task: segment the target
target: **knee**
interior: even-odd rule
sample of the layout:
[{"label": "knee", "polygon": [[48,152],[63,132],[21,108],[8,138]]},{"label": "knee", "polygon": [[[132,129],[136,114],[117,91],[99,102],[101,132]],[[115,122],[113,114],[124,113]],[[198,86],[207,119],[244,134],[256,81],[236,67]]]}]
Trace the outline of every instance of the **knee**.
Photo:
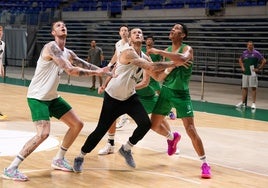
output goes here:
[{"label": "knee", "polygon": [[42,132],[41,134],[37,135],[36,134],[36,139],[39,141],[43,141],[47,139],[49,137],[49,133],[47,132]]},{"label": "knee", "polygon": [[80,121],[74,126],[72,127],[78,132],[80,132],[84,126],[84,123],[81,121]]},{"label": "knee", "polygon": [[186,127],[186,131],[190,138],[191,136],[191,138],[195,137],[196,133],[196,129],[195,129],[194,125],[190,125]]}]

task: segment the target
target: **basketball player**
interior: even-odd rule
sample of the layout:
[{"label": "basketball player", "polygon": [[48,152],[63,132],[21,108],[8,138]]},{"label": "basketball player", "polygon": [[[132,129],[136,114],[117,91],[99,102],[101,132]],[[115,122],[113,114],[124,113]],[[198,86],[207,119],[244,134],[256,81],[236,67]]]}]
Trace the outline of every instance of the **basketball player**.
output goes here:
[{"label": "basketball player", "polygon": [[151,128],[151,122],[147,113],[138,98],[135,89],[137,82],[144,69],[150,72],[157,71],[161,71],[168,67],[173,67],[179,64],[162,62],[156,63],[152,63],[149,58],[145,54],[141,52],[143,37],[142,30],[138,28],[133,28],[130,33],[130,41],[133,46],[126,49],[121,53],[115,69],[115,77],[112,77],[105,89],[103,104],[98,124],[94,131],[89,135],[81,149],[80,153],[74,160],[74,165],[73,167],[75,172],[81,172],[85,155],[93,150],[108,130],[113,122],[121,115],[126,113],[134,120],[137,126],[129,140],[120,148],[119,153],[125,158],[126,162],[130,167],[135,168],[136,166],[131,152],[131,148],[140,141]]},{"label": "basketball player", "polygon": [[83,123],[73,110],[71,106],[60,96],[57,94],[57,90],[59,83],[60,75],[64,70],[68,75],[75,76],[88,76],[97,75],[99,76],[105,74],[104,69],[98,68],[94,70],[90,70],[91,65],[84,61],[78,61],[79,59],[70,49],[65,48],[67,33],[67,29],[63,21],[57,21],[52,24],[52,29],[51,33],[55,40],[48,43],[43,47],[38,60],[35,72],[28,89],[27,98],[31,112],[33,121],[37,131],[36,135],[28,141],[26,143],[10,165],[4,169],[3,178],[21,181],[27,181],[28,177],[19,171],[18,168],[25,158],[29,156],[49,135],[50,131],[50,117],[54,117],[65,123],[69,128],[64,137],[61,145],[57,153],[52,162],[51,168],[68,172],[73,171],[72,167],[67,161],[64,156],[68,149],[74,141],[83,127]]},{"label": "basketball player", "polygon": [[[172,70],[166,70],[162,73],[164,80],[162,86],[157,104],[156,104],[151,117],[152,125],[152,129],[159,126],[172,107],[176,108],[177,117],[182,119],[182,121],[188,135],[192,141],[193,146],[200,159],[203,163],[201,167],[202,171],[201,176],[203,178],[211,178],[210,167],[206,161],[206,157],[202,141],[197,132],[194,123],[193,113],[193,109],[190,95],[189,90],[189,83],[192,71],[192,66],[186,68],[181,66],[175,68]],[[182,24],[175,24],[171,30],[168,38],[172,41],[172,45],[168,47],[165,51],[152,48],[149,53],[159,54],[164,57],[168,60],[175,61],[178,59],[182,58],[186,61],[193,61],[194,57],[192,47],[182,42],[187,37],[188,31],[186,26]]]},{"label": "basketball player", "polygon": [[[119,119],[119,121],[116,125],[116,121],[112,124],[108,131],[108,141],[106,145],[98,152],[100,156],[101,155],[104,155],[112,153],[114,153],[114,138],[116,130],[116,128],[120,128],[122,127],[129,122],[128,118],[126,114],[123,114]],[[114,67],[116,63],[118,60],[119,56],[122,51],[130,46],[129,43],[129,29],[127,25],[122,25],[119,29],[119,34],[121,38],[115,45],[115,52],[113,56],[108,65],[108,67]],[[99,93],[101,93],[105,90],[104,89],[108,83],[110,81],[111,77],[107,77],[102,87],[99,88]]]}]

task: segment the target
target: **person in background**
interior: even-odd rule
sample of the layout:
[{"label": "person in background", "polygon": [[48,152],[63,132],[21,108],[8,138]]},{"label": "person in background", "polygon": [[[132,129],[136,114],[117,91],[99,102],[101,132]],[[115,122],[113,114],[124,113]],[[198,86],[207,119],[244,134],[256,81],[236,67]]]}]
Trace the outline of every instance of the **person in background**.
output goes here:
[{"label": "person in background", "polygon": [[[96,41],[94,40],[92,40],[90,44],[91,46],[88,52],[88,56],[87,60],[88,62],[93,64],[99,67],[102,67],[102,62],[104,61],[104,57],[102,49],[96,45]],[[98,76],[92,76],[92,85],[90,89],[91,89],[95,90],[96,88],[96,77]],[[102,84],[102,78],[103,77],[99,76],[98,75],[100,87]]]},{"label": "person in background", "polygon": [[239,59],[239,64],[242,70],[242,101],[235,106],[239,108],[246,107],[246,100],[248,92],[248,88],[252,88],[252,103],[251,107],[252,109],[256,109],[256,92],[258,85],[258,79],[257,75],[259,71],[263,68],[266,63],[266,60],[262,54],[258,51],[254,49],[254,45],[252,41],[248,41],[247,44],[247,48],[242,54]]},{"label": "person in background", "polygon": [[[3,64],[4,57],[5,47],[5,43],[6,42],[2,41],[2,39],[4,32],[4,28],[1,24],[0,27],[0,76],[4,78],[5,74],[5,72]],[[4,120],[7,119],[7,116],[0,112],[0,120]]]},{"label": "person in background", "polygon": [[[115,44],[115,52],[107,67],[108,67],[111,69],[117,65],[118,59],[120,55],[123,50],[130,47],[129,40],[129,29],[127,25],[121,25],[119,29],[119,34],[121,39]],[[115,150],[114,144],[115,146],[114,140],[116,129],[117,128],[118,129],[124,126],[128,123],[129,123],[129,119],[127,115],[125,114],[124,114],[119,117],[119,121],[118,123],[114,122],[113,123],[109,129],[108,132],[108,141],[105,146],[101,149],[99,150],[98,154],[101,155],[105,155],[109,154],[114,153],[114,148]],[[100,87],[98,92],[101,93],[105,90],[103,89],[101,89],[106,87],[111,78],[112,77],[107,77],[102,86]]]},{"label": "person in background", "polygon": [[[155,46],[154,45],[155,40],[153,36],[154,35],[150,35],[146,37],[145,42],[146,46],[144,47],[142,47],[142,51],[151,58],[153,62],[159,62],[164,58],[158,54],[148,54],[147,51],[148,51]],[[151,77],[150,82],[150,86],[154,88],[158,96],[160,93],[161,86],[159,82],[155,80]],[[170,111],[170,113],[168,115],[170,119],[175,120],[176,118],[176,116],[173,111]]]}]

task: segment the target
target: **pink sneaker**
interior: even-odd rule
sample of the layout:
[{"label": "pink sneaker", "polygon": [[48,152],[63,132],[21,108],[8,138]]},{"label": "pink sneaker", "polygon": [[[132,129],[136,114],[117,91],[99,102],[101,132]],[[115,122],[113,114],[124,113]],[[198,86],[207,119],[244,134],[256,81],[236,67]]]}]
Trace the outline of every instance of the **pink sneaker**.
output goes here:
[{"label": "pink sneaker", "polygon": [[211,177],[211,173],[210,172],[211,168],[210,167],[207,163],[203,163],[201,167],[202,171],[201,177],[206,179],[210,179]]},{"label": "pink sneaker", "polygon": [[178,132],[174,132],[173,135],[174,135],[174,139],[172,140],[167,140],[168,146],[168,150],[167,152],[169,156],[170,154],[170,156],[174,154],[177,150],[177,144],[179,141],[181,137],[181,136]]}]

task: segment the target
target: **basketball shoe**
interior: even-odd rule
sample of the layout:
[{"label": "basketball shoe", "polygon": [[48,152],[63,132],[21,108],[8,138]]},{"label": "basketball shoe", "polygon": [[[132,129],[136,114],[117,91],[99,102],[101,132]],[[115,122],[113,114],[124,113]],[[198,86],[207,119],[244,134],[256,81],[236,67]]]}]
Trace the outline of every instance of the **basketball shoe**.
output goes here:
[{"label": "basketball shoe", "polygon": [[72,172],[73,171],[73,167],[72,169],[71,165],[69,165],[68,161],[63,158],[64,159],[53,159],[51,166],[53,169],[60,170],[68,172]]},{"label": "basketball shoe", "polygon": [[28,177],[22,173],[20,172],[19,171],[17,168],[11,168],[9,169],[5,168],[3,173],[2,177],[6,179],[9,179],[17,181],[28,181]]},{"label": "basketball shoe", "polygon": [[125,149],[124,151],[124,147],[123,144],[119,150],[119,153],[122,154],[120,155],[124,157],[126,162],[130,167],[135,168],[136,166],[135,162],[132,156],[131,150],[126,151]]},{"label": "basketball shoe", "polygon": [[98,153],[100,155],[106,155],[114,153],[114,150],[115,146],[113,146],[109,143],[107,143],[103,149],[102,147],[101,151],[100,149]]},{"label": "basketball shoe", "polygon": [[211,170],[210,166],[206,163],[203,163],[201,167],[202,170],[201,177],[205,179],[210,179],[211,178],[211,174],[210,170]]},{"label": "basketball shoe", "polygon": [[168,150],[167,152],[169,156],[170,154],[170,156],[174,154],[177,150],[177,144],[179,141],[181,137],[181,135],[179,133],[175,132],[172,134],[174,135],[174,139],[172,140],[167,140],[168,146]]},{"label": "basketball shoe", "polygon": [[175,116],[174,112],[170,111],[169,116],[169,117],[171,120],[175,120],[176,118],[176,114]]},{"label": "basketball shoe", "polygon": [[74,159],[74,163],[73,168],[74,172],[78,173],[82,172],[82,167],[84,160],[85,159],[81,157],[77,157]]},{"label": "basketball shoe", "polygon": [[130,122],[129,121],[129,120],[127,116],[126,115],[122,115],[121,117],[120,115],[120,120],[119,121],[116,125],[117,130],[118,129],[121,128]]}]

